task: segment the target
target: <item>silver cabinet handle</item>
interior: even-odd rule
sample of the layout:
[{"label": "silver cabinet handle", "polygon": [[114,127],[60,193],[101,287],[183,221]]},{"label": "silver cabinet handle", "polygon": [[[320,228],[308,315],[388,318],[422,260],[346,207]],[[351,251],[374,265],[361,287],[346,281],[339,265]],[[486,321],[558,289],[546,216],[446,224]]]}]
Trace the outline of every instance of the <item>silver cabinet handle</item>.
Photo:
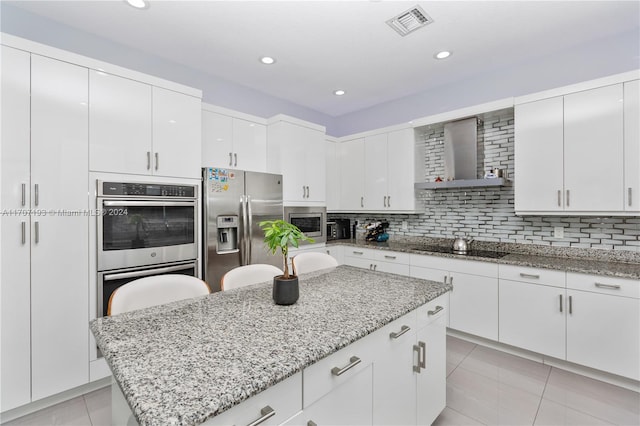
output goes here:
[{"label": "silver cabinet handle", "polygon": [[417,345],[413,345],[413,352],[417,352],[418,357],[417,358],[417,364],[415,365],[413,365],[413,371],[419,373],[420,373],[421,366],[420,361],[420,356],[421,350],[419,346]]},{"label": "silver cabinet handle", "polygon": [[448,278],[446,274],[444,277],[444,285],[447,285],[447,278]]},{"label": "silver cabinet handle", "polygon": [[628,189],[628,206],[632,206],[632,189],[630,186]]},{"label": "silver cabinet handle", "polygon": [[569,307],[569,314],[572,314],[572,296],[570,296],[568,297]]},{"label": "silver cabinet handle", "polygon": [[339,376],[343,374],[347,371],[351,369],[361,363],[361,359],[355,356],[352,356],[349,361],[349,364],[344,367],[340,368],[338,367],[334,367],[331,371],[332,375],[337,376]]},{"label": "silver cabinet handle", "polygon": [[147,170],[150,170],[151,168],[151,152],[149,151],[147,151]]},{"label": "silver cabinet handle", "polygon": [[35,242],[36,244],[39,243],[39,223],[37,220],[34,225],[35,233]]},{"label": "silver cabinet handle", "polygon": [[436,306],[436,309],[432,310],[430,310],[427,312],[428,316],[436,315],[444,309],[444,307],[440,306]]},{"label": "silver cabinet handle", "polygon": [[410,327],[405,325],[402,325],[400,331],[398,332],[392,332],[389,334],[390,338],[395,339],[399,338],[401,336],[406,333],[410,330]]},{"label": "silver cabinet handle", "polygon": [[155,170],[157,171],[159,167],[159,155],[157,152],[154,154],[155,158]]},{"label": "silver cabinet handle", "polygon": [[520,275],[522,278],[539,279],[540,277],[539,275],[535,274],[520,273]]},{"label": "silver cabinet handle", "polygon": [[422,341],[418,341],[418,345],[421,350],[422,357],[421,355],[420,359],[419,364],[421,368],[426,369],[426,343]]},{"label": "silver cabinet handle", "polygon": [[22,221],[21,226],[21,239],[22,245],[26,244],[26,222],[24,221]]},{"label": "silver cabinet handle", "polygon": [[561,293],[559,296],[559,312],[563,313],[563,296]]},{"label": "silver cabinet handle", "polygon": [[306,198],[306,190],[304,185],[302,186],[303,192],[302,198]]},{"label": "silver cabinet handle", "polygon": [[561,207],[561,190],[558,190],[557,193],[557,201],[558,207]]},{"label": "silver cabinet handle", "polygon": [[24,183],[22,183],[22,192],[21,205],[24,206],[26,205],[26,184]]},{"label": "silver cabinet handle", "polygon": [[452,285],[453,281],[453,276],[451,276],[449,280],[449,285]]},{"label": "silver cabinet handle", "polygon": [[238,157],[237,153],[234,153],[234,167],[237,166],[238,161]]},{"label": "silver cabinet handle", "polygon": [[352,251],[353,254],[359,255],[363,255],[363,252],[359,251]]},{"label": "silver cabinet handle", "polygon": [[266,407],[262,408],[260,413],[261,417],[252,422],[247,425],[249,426],[256,426],[264,422],[268,419],[276,415],[276,412],[269,406],[264,406]]},{"label": "silver cabinet handle", "polygon": [[306,186],[306,198],[309,198],[310,196],[310,187],[308,186]]},{"label": "silver cabinet handle", "polygon": [[391,197],[389,196],[387,196],[387,207],[391,207],[391,201],[390,203]]},{"label": "silver cabinet handle", "polygon": [[373,266],[373,270],[376,271],[377,269],[377,264],[374,264]]},{"label": "silver cabinet handle", "polygon": [[364,205],[364,197],[361,197],[361,206],[363,209]]},{"label": "silver cabinet handle", "polygon": [[229,152],[229,166],[232,166],[233,162],[232,164],[232,160],[233,156],[232,158],[233,153],[231,152]]},{"label": "silver cabinet handle", "polygon": [[383,206],[386,207],[387,207],[387,197],[385,196],[383,196]]},{"label": "silver cabinet handle", "polygon": [[611,289],[617,290],[621,289],[621,286],[616,284],[605,284],[596,282],[594,286],[598,288]]},{"label": "silver cabinet handle", "polygon": [[394,260],[398,257],[390,255],[388,255],[383,256],[387,259],[390,259]]},{"label": "silver cabinet handle", "polygon": [[370,264],[369,267],[370,270],[373,270],[373,264]]},{"label": "silver cabinet handle", "polygon": [[35,184],[34,187],[34,200],[35,206],[38,206],[39,204],[39,184]]},{"label": "silver cabinet handle", "polygon": [[570,190],[567,189],[566,192],[566,206],[568,207],[570,204]]}]

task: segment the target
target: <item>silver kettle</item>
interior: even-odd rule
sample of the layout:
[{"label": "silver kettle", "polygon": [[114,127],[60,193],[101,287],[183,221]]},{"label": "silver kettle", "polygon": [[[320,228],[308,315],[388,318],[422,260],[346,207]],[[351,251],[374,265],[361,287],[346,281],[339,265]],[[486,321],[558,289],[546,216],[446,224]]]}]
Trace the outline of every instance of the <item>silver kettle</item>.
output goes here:
[{"label": "silver kettle", "polygon": [[454,240],[452,249],[454,254],[467,254],[470,249],[470,243],[474,240],[472,239],[467,239],[463,237],[458,237]]}]

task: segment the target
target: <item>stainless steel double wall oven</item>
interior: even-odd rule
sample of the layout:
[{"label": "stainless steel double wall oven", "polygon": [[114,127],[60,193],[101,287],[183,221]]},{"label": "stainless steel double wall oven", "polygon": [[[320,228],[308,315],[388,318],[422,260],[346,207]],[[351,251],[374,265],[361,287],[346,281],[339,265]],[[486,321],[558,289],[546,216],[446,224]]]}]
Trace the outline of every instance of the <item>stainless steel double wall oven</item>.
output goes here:
[{"label": "stainless steel double wall oven", "polygon": [[161,184],[153,183],[111,182],[97,180],[97,239],[98,299],[97,316],[106,315],[110,295],[119,287],[135,279],[148,276],[172,273],[198,276],[197,253],[198,188],[194,185]]}]

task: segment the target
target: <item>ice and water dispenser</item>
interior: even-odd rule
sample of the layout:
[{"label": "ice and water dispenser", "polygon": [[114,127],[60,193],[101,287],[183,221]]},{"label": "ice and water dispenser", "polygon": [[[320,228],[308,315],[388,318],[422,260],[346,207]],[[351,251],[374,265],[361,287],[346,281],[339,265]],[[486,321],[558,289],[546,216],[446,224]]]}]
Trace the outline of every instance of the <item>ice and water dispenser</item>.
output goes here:
[{"label": "ice and water dispenser", "polygon": [[238,216],[218,216],[217,219],[218,236],[217,247],[217,252],[220,253],[238,252]]}]

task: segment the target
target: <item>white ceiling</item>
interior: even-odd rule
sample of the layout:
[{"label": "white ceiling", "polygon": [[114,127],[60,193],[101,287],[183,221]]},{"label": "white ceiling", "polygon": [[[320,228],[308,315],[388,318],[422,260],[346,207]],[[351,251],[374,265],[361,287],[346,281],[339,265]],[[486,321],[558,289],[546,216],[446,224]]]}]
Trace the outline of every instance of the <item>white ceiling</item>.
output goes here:
[{"label": "white ceiling", "polygon": [[[8,3],[70,26],[263,92],[332,116],[338,116],[496,69],[512,66],[579,45],[635,29],[640,25],[640,1],[412,1],[151,1],[148,10],[136,10],[121,0],[106,1],[21,1]],[[435,22],[403,38],[386,25],[385,21],[416,5],[420,5]],[[445,61],[437,61],[432,57],[438,50],[453,50],[453,55]],[[262,65],[258,60],[263,55],[275,56],[277,63],[271,66]],[[331,93],[339,87],[348,93],[340,98]]]}]

